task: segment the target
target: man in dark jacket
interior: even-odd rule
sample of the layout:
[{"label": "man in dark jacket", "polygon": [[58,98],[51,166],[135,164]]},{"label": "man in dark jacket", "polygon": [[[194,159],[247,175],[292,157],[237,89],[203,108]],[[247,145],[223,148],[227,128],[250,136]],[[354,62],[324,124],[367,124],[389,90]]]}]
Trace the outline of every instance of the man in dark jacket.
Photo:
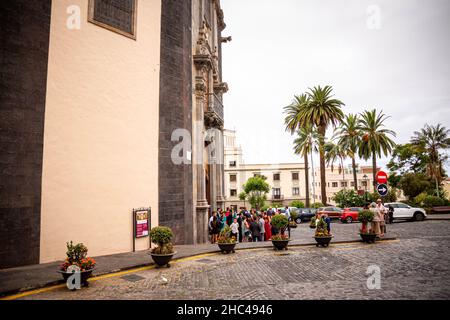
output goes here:
[{"label": "man in dark jacket", "polygon": [[250,225],[250,230],[252,234],[253,241],[256,242],[261,242],[261,229],[259,223],[254,219],[252,219],[252,221]]},{"label": "man in dark jacket", "polygon": [[243,218],[241,213],[238,214],[237,222],[239,226],[239,236],[238,234],[239,243],[242,243],[243,238],[242,229]]}]

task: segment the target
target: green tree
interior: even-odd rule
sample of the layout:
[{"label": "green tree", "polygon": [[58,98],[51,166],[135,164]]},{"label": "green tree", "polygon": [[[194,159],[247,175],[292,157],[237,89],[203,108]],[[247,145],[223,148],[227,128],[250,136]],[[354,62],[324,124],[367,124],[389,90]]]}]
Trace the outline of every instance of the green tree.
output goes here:
[{"label": "green tree", "polygon": [[359,122],[363,133],[363,137],[359,149],[359,156],[367,160],[372,157],[374,192],[376,191],[377,158],[382,156],[382,152],[386,156],[391,153],[396,144],[389,136],[397,137],[394,131],[385,128],[385,121],[389,118],[381,112],[377,114],[377,110],[375,110],[362,112]]},{"label": "green tree", "polygon": [[244,191],[239,194],[239,199],[242,201],[244,201],[244,207],[246,206],[246,202],[245,204],[247,197],[247,193]]},{"label": "green tree", "polygon": [[310,191],[309,170],[309,166],[308,155],[318,151],[316,146],[319,138],[319,136],[316,129],[313,126],[309,125],[299,129],[298,134],[298,138],[294,142],[294,152],[299,155],[304,157],[305,167],[305,173],[306,195],[306,206],[309,207],[310,205]]},{"label": "green tree", "polygon": [[345,148],[348,155],[352,160],[352,166],[354,186],[355,190],[358,190],[358,185],[356,165],[356,156],[358,153],[359,147],[361,144],[361,128],[358,115],[354,114],[348,114],[343,120],[340,126],[337,128],[336,133],[339,139],[339,144]]},{"label": "green tree", "polygon": [[429,161],[429,156],[425,151],[422,144],[417,145],[409,143],[407,144],[400,144],[395,146],[392,153],[392,158],[387,165],[388,169],[394,172],[398,172],[402,174],[410,172],[423,173],[427,173],[427,168]]},{"label": "green tree", "polygon": [[412,140],[412,144],[419,148],[423,148],[429,158],[428,165],[428,172],[432,179],[434,179],[436,187],[436,193],[439,198],[440,195],[440,185],[445,175],[443,168],[443,158],[440,154],[440,150],[444,151],[450,149],[450,130],[447,129],[439,124],[435,126],[431,126],[427,124],[423,129],[414,133]]},{"label": "green tree", "polygon": [[293,200],[295,201],[292,201],[290,205],[291,207],[300,208],[305,208],[305,204],[301,201],[297,200]]},{"label": "green tree", "polygon": [[339,167],[339,173],[344,175],[343,176],[343,180],[345,181],[345,175],[344,160],[347,158],[348,152],[345,146],[341,144],[331,141],[325,144],[325,159],[328,166],[331,166],[331,170],[334,171],[334,164],[337,160],[338,161],[340,162]]},{"label": "green tree", "polygon": [[335,195],[333,199],[339,207],[343,208],[350,207],[361,207],[365,205],[366,201],[364,196],[360,196],[354,189],[350,189],[346,190],[341,190],[335,194]]},{"label": "green tree", "polygon": [[404,195],[411,199],[412,199],[424,192],[428,193],[432,192],[433,188],[433,184],[431,178],[425,174],[421,173],[406,173],[401,177],[399,185],[403,191]]},{"label": "green tree", "polygon": [[243,187],[246,195],[247,199],[253,208],[259,209],[264,206],[265,202],[267,199],[267,194],[270,190],[270,185],[266,182],[266,178],[261,176],[257,176],[249,179]]},{"label": "green tree", "polygon": [[311,125],[316,127],[320,136],[319,141],[320,170],[321,174],[321,197],[324,202],[327,198],[326,190],[325,155],[324,145],[325,147],[325,136],[327,128],[331,125],[335,127],[341,122],[344,116],[342,109],[344,103],[337,99],[334,99],[332,93],[333,90],[331,86],[327,86],[323,87],[319,86],[318,87],[310,88],[306,94],[295,98],[294,103],[285,108],[285,114],[292,119],[292,123],[288,123],[291,127],[297,124],[297,127],[305,127]]}]

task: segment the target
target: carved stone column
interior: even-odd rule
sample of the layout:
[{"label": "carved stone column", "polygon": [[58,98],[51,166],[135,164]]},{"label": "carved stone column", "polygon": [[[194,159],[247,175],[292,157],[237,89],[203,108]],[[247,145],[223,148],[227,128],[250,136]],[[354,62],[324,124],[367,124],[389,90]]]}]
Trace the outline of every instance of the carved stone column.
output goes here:
[{"label": "carved stone column", "polygon": [[201,77],[197,77],[196,82],[196,88],[195,95],[196,99],[195,108],[195,117],[193,126],[194,130],[193,141],[193,154],[194,158],[195,174],[194,178],[196,183],[196,192],[197,196],[196,201],[196,216],[194,220],[196,227],[196,243],[205,243],[208,239],[208,227],[207,223],[208,217],[208,211],[210,207],[206,198],[206,186],[204,150],[205,146],[204,145],[204,111],[206,100],[206,81]]},{"label": "carved stone column", "polygon": [[221,130],[218,135],[219,136],[217,144],[217,150],[221,153],[217,155],[217,165],[216,163],[217,168],[216,172],[217,188],[217,206],[223,209],[224,209],[225,198],[224,193],[224,146],[223,131]]}]

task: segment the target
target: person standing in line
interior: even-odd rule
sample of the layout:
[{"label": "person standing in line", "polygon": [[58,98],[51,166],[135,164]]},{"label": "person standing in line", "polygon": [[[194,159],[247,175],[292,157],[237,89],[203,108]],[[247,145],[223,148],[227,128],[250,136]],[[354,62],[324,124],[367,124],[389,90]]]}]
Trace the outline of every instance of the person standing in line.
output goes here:
[{"label": "person standing in line", "polygon": [[286,206],[285,209],[285,214],[288,219],[289,221],[291,217],[289,208]]},{"label": "person standing in line", "polygon": [[265,218],[265,225],[264,223],[265,231],[265,240],[267,241],[271,241],[272,236],[271,229],[271,225],[269,221],[269,217],[267,215]]},{"label": "person standing in line", "polygon": [[330,236],[331,234],[331,219],[328,215],[328,214],[325,213],[323,216],[323,218],[325,222],[327,225],[327,230]]},{"label": "person standing in line", "polygon": [[222,231],[225,227],[227,224],[227,218],[225,213],[223,211],[222,213],[221,220],[220,231]]},{"label": "person standing in line", "polygon": [[250,228],[253,242],[260,242],[261,240],[261,230],[258,221],[254,218],[251,219]]},{"label": "person standing in line", "polygon": [[239,225],[236,218],[230,226],[231,230],[231,237],[233,237],[237,240],[238,239]]},{"label": "person standing in line", "polygon": [[240,244],[243,240],[243,218],[241,213],[239,213],[237,218],[237,222],[239,226],[238,231],[238,240]]},{"label": "person standing in line", "polygon": [[213,220],[211,223],[211,232],[212,236],[211,239],[211,243],[213,244],[217,243],[218,239],[218,236],[220,232],[220,224],[217,218],[217,216],[215,216],[214,215]]},{"label": "person standing in line", "polygon": [[250,218],[248,217],[246,217],[244,221],[244,225],[243,226],[245,231],[244,232],[244,240],[247,242],[251,242],[252,240],[251,236],[250,223]]},{"label": "person standing in line", "polygon": [[260,241],[265,241],[265,222],[263,217],[262,214],[259,218],[258,222],[260,229]]}]

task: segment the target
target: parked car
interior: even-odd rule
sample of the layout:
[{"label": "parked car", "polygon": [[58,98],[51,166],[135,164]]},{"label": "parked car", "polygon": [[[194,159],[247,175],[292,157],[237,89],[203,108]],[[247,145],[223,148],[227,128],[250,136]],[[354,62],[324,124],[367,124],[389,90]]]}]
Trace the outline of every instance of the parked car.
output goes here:
[{"label": "parked car", "polygon": [[304,222],[309,221],[316,215],[317,209],[309,208],[300,208],[302,209],[298,209],[298,216],[295,223],[300,224]]},{"label": "parked car", "polygon": [[422,221],[427,218],[427,215],[425,210],[421,208],[415,208],[403,203],[387,203],[383,205],[387,208],[391,206],[394,210],[393,216],[394,220],[409,219],[409,220]]},{"label": "parked car", "polygon": [[318,208],[320,209],[316,212],[319,214],[323,214],[325,213],[331,218],[340,218],[340,217],[342,213],[343,212],[341,208],[335,207],[326,207],[322,208]]},{"label": "parked car", "polygon": [[364,209],[360,207],[349,207],[351,208],[346,208],[344,209],[340,218],[341,222],[343,223],[347,223],[358,222],[358,218],[359,212],[360,212]]}]

